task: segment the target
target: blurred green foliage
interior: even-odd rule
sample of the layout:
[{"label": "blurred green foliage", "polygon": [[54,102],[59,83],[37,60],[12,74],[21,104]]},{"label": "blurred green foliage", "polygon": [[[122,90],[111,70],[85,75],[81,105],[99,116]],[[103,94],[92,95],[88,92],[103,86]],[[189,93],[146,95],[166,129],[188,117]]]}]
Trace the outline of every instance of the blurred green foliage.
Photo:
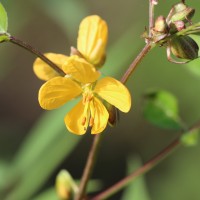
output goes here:
[{"label": "blurred green foliage", "polygon": [[200,132],[199,128],[196,128],[192,129],[192,130],[185,133],[183,135],[181,138],[181,143],[182,141],[183,145],[187,146],[191,147],[189,146],[193,146],[197,145],[198,141],[199,133]]},{"label": "blurred green foliage", "polygon": [[145,98],[144,113],[144,117],[152,123],[162,128],[168,128],[172,129],[179,130],[182,128],[182,124],[179,115],[179,110],[178,103],[177,99],[173,95],[166,91],[153,91],[147,93],[144,98]]},{"label": "blurred green foliage", "polygon": [[0,4],[0,33],[6,32],[8,27],[8,23],[7,14],[5,10],[5,9],[1,3]]},{"label": "blurred green foliage", "polygon": [[[148,192],[146,185],[145,179],[144,176],[140,176],[134,181],[130,184],[129,185],[125,190],[123,195],[122,200],[134,199],[143,200],[149,200],[151,199]],[[127,175],[128,175],[132,172],[139,168],[142,164],[141,159],[140,160],[139,156],[132,156],[134,157],[129,157],[127,160]]]},{"label": "blurred green foliage", "polygon": [[[53,187],[56,175],[61,168],[69,170],[74,178],[80,179],[91,142],[93,137],[89,133],[82,137],[75,136],[67,132],[63,120],[65,114],[74,104],[70,104],[55,111],[42,112],[37,101],[37,92],[42,83],[33,75],[32,66],[35,56],[23,50],[8,43],[1,43],[0,48],[0,131],[0,190],[1,194],[0,199],[5,200],[20,200],[37,199],[37,195],[43,192],[43,199],[56,198],[54,191],[47,189]],[[134,58],[144,45],[144,41],[139,37],[148,23],[148,1],[121,0],[117,1],[67,0],[58,1],[48,0],[43,1],[35,0],[14,2],[3,0],[1,2],[7,10],[9,21],[9,28],[8,32],[29,43],[43,52],[53,52],[69,54],[70,46],[76,46],[76,40],[79,23],[83,17],[92,14],[98,14],[108,22],[109,30],[109,39],[107,55],[107,60],[103,69],[103,74],[120,78]],[[175,95],[179,101],[181,118],[190,126],[200,118],[200,111],[199,107],[200,97],[199,89],[200,81],[200,60],[193,61],[186,65],[175,65],[167,61],[164,47],[153,49],[142,62],[128,82],[128,86],[133,98],[133,107],[130,113],[126,115],[120,114],[120,121],[116,128],[106,129],[104,140],[101,146],[99,159],[93,176],[103,181],[104,187],[107,187],[126,175],[126,156],[132,154],[140,154],[143,163],[148,160],[178,135],[173,131],[163,130],[147,123],[142,117],[143,94],[150,88],[157,88],[169,91]],[[199,185],[200,173],[199,175],[200,162],[197,158],[200,150],[198,145],[190,149],[181,148],[146,175],[146,185],[148,189],[150,198],[154,200],[160,200],[179,199],[186,200],[190,199],[199,200],[200,196]],[[155,9],[156,15],[167,15],[172,5],[178,2],[170,0],[171,1],[160,1]],[[192,7],[196,8],[196,13],[194,17],[194,23],[200,19],[200,12],[199,1],[189,1],[185,2]],[[140,187],[137,192],[144,191],[136,182],[134,187]],[[121,194],[113,197],[113,199],[121,199]],[[134,199],[141,200],[141,196]],[[121,149],[117,153],[116,149]],[[44,191],[48,191],[45,195]]]}]

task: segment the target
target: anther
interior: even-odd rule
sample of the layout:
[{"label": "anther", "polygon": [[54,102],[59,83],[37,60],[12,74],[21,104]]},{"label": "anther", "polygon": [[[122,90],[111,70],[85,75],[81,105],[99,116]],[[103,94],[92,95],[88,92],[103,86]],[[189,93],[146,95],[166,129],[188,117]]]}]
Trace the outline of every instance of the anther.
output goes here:
[{"label": "anther", "polygon": [[89,122],[89,126],[92,127],[94,124],[94,119],[95,118],[91,117]]},{"label": "anther", "polygon": [[81,124],[84,126],[86,122],[86,117],[83,117]]},{"label": "anther", "polygon": [[91,101],[93,99],[93,95],[89,95],[88,97],[88,101]]}]

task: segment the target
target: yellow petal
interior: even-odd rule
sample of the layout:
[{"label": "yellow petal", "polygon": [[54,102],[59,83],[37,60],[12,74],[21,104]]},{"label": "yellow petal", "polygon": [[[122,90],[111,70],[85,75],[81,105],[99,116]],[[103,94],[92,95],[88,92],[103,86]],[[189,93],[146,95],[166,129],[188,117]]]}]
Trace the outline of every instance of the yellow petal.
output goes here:
[{"label": "yellow petal", "polygon": [[81,100],[65,117],[64,121],[65,121],[66,126],[69,131],[75,134],[80,135],[84,134],[86,132],[87,126],[85,126],[81,123],[83,123],[83,118],[85,117],[84,114],[85,116],[84,110],[84,106]]},{"label": "yellow petal", "polygon": [[106,128],[109,116],[109,115],[105,107],[98,99],[94,97],[94,104],[91,104],[90,109],[91,109],[91,113],[94,113],[94,121],[91,132],[92,134],[96,134],[100,133]]},{"label": "yellow petal", "polygon": [[96,71],[96,69],[89,63],[82,58],[81,58],[77,56],[71,56],[64,64],[62,68],[65,73],[70,75],[76,80],[82,83],[91,83],[96,81],[100,75],[100,72]]},{"label": "yellow petal", "polygon": [[105,54],[105,50],[107,42],[108,32],[108,28],[106,22],[96,15],[92,15],[87,17],[83,19],[80,25],[77,43],[77,47],[78,49],[85,58],[91,63],[95,65],[98,65],[104,58]]},{"label": "yellow petal", "polygon": [[[57,72],[53,69],[47,64],[42,60],[39,58],[37,58],[34,63],[33,66],[33,70],[37,77],[45,81],[49,80],[50,79],[55,77],[60,76],[58,72]],[[62,65],[68,58],[67,56],[61,54],[47,53],[46,52],[45,56],[54,63],[61,69]]]},{"label": "yellow petal", "polygon": [[94,93],[95,91],[98,95],[109,103],[113,105],[123,112],[127,112],[130,110],[131,104],[131,98],[130,94],[128,90],[122,83],[115,79],[110,77],[106,77],[97,82],[97,85],[95,86]]},{"label": "yellow petal", "polygon": [[56,77],[51,79],[42,85],[39,91],[39,95],[38,97],[40,105],[43,108],[49,110],[57,108],[63,105],[68,101],[76,97],[81,94],[82,90],[80,86],[75,82],[70,79],[63,77]]}]

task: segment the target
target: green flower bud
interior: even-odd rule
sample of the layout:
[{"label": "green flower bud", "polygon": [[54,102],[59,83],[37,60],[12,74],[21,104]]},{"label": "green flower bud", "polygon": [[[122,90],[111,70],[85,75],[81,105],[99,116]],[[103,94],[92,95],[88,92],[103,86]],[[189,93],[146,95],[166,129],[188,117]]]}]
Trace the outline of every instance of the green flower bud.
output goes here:
[{"label": "green flower bud", "polygon": [[175,4],[170,11],[168,15],[166,20],[169,25],[171,22],[180,21],[188,22],[193,16],[195,12],[195,9],[191,8],[187,6],[183,3],[177,3],[179,4]]},{"label": "green flower bud", "polygon": [[165,38],[167,36],[169,28],[166,22],[166,20],[164,16],[160,16],[155,20],[155,24],[154,26],[151,30],[152,34],[153,37],[151,38],[154,43],[156,43],[161,40]]},{"label": "green flower bud", "polygon": [[155,21],[155,25],[153,29],[153,31],[161,33],[166,33],[168,30],[168,26],[166,22],[166,20],[164,16],[159,16]]},{"label": "green flower bud", "polygon": [[199,48],[197,44],[191,37],[187,36],[178,36],[180,37],[175,37],[170,40],[170,49],[173,55],[179,58],[191,60],[195,59],[199,56],[198,55]]},{"label": "green flower bud", "polygon": [[68,171],[64,170],[61,170],[57,176],[56,179],[56,191],[60,199],[65,200],[71,200],[73,196],[73,194],[77,191],[77,187],[74,181]]},{"label": "green flower bud", "polygon": [[181,30],[185,29],[185,23],[182,21],[176,21],[170,24],[170,32],[171,34],[181,31]]},{"label": "green flower bud", "polygon": [[196,11],[192,8],[188,8],[190,7],[187,8],[184,10],[173,15],[171,19],[171,23],[172,22],[180,20],[183,20],[185,22],[189,21],[193,16],[195,12]]},{"label": "green flower bud", "polygon": [[177,13],[185,10],[187,7],[184,3],[180,2],[180,3],[175,4],[172,9],[174,9],[174,13]]}]

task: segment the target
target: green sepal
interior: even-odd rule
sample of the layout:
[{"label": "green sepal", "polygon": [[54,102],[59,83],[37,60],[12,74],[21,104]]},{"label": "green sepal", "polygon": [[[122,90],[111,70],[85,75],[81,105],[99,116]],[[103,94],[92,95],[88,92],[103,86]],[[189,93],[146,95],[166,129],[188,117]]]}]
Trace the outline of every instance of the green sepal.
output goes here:
[{"label": "green sepal", "polygon": [[199,35],[200,33],[200,22],[198,22],[196,23],[191,25],[187,27],[176,33],[174,34],[177,36],[182,36],[186,35],[195,34]]},{"label": "green sepal", "polygon": [[168,24],[172,23],[170,22],[181,21],[188,22],[194,15],[195,11],[196,10],[187,6],[184,3],[180,2],[182,3],[178,3],[173,6],[168,15],[166,21],[167,19]]},{"label": "green sepal", "polygon": [[0,33],[0,43],[5,41],[9,41],[10,39],[9,35],[5,34],[3,34],[1,35]]},{"label": "green sepal", "polygon": [[153,29],[155,31],[161,33],[166,33],[168,30],[168,26],[166,22],[166,20],[164,16],[160,16],[158,17],[157,17],[155,21],[155,25]]}]

